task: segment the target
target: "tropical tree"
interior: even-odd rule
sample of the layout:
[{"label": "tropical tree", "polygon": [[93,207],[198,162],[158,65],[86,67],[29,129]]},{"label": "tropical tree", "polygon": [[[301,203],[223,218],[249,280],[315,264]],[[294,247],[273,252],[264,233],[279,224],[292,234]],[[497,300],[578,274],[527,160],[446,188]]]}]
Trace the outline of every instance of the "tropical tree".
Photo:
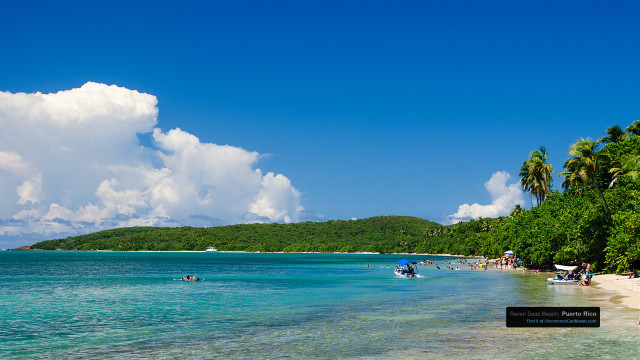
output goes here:
[{"label": "tropical tree", "polygon": [[603,141],[603,137],[595,141],[589,138],[586,139],[582,138],[571,146],[569,152],[570,158],[564,162],[564,167],[566,170],[558,175],[564,177],[563,186],[574,186],[581,183],[587,186],[593,186],[597,191],[604,204],[607,214],[611,219],[611,213],[605,198],[597,182],[596,175],[601,168],[609,159],[608,155],[599,153],[598,148]]},{"label": "tropical tree", "polygon": [[629,156],[622,160],[622,162],[615,165],[608,171],[613,174],[613,178],[608,188],[612,188],[622,175],[629,175],[636,182],[640,177],[640,155],[635,155],[633,156]]},{"label": "tropical tree", "polygon": [[533,151],[530,155],[529,159],[525,161],[521,167],[519,175],[521,177],[520,182],[523,188],[523,191],[530,193],[531,203],[533,204],[532,200],[535,195],[538,207],[547,198],[551,187],[553,170],[551,166],[547,161],[548,154],[545,147],[541,146],[538,150]]},{"label": "tropical tree", "polygon": [[512,219],[524,213],[524,211],[520,205],[518,204],[517,203],[514,207],[514,208],[510,214],[509,214],[508,218]]},{"label": "tropical tree", "polygon": [[529,192],[530,196],[530,202],[533,206],[533,197],[534,191],[531,190],[534,185],[533,181],[534,177],[531,170],[528,163],[531,159],[527,159],[523,164],[519,173],[520,179],[520,183],[524,192]]},{"label": "tropical tree", "polygon": [[635,120],[633,123],[626,128],[625,129],[627,133],[640,136],[640,120]]},{"label": "tropical tree", "polygon": [[577,185],[582,184],[582,182],[575,163],[569,163],[569,160],[566,160],[563,166],[566,170],[558,175],[564,177],[561,185],[562,190],[565,191],[572,189],[577,191],[579,189],[576,189]]},{"label": "tropical tree", "polygon": [[607,137],[602,138],[602,142],[609,143],[618,143],[624,141],[628,136],[619,125],[613,125],[606,130],[607,136]]}]

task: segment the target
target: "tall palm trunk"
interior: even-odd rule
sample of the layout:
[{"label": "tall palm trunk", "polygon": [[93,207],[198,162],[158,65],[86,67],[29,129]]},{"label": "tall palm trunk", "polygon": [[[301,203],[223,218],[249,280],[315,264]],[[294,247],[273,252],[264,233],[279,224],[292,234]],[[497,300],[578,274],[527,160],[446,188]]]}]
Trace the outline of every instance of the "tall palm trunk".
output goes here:
[{"label": "tall palm trunk", "polygon": [[598,192],[603,202],[607,213],[610,220],[612,219],[612,216],[605,198],[597,183],[594,177],[593,184],[594,186]]}]

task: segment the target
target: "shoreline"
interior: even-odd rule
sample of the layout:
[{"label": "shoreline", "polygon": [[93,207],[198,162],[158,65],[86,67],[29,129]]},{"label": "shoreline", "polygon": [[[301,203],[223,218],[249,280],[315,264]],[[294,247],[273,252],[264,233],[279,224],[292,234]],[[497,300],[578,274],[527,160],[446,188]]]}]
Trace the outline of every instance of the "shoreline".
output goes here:
[{"label": "shoreline", "polygon": [[22,248],[10,249],[6,251],[59,251],[82,252],[120,252],[125,253],[129,252],[134,253],[244,253],[285,254],[335,254],[358,255],[396,255],[409,256],[413,255],[420,256],[440,256],[455,257],[471,259],[485,259],[481,256],[470,256],[450,254],[411,253],[390,253],[368,252],[288,252],[274,252],[258,251],[222,250],[213,251],[199,250],[172,250],[168,251],[152,250],[129,250],[125,251],[107,250],[74,250],[58,249],[52,250],[34,249],[27,247],[20,247]]},{"label": "shoreline", "polygon": [[610,304],[620,304],[627,308],[636,310],[640,308],[640,278],[635,278],[629,279],[628,276],[612,274],[604,274],[602,275],[597,275],[592,278],[592,287],[596,290],[613,296],[608,301]]}]

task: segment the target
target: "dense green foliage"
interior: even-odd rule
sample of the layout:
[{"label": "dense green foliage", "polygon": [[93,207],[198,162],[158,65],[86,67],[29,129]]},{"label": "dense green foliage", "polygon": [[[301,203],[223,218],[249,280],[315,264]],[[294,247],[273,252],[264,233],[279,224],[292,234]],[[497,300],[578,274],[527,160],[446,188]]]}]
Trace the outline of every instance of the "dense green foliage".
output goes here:
[{"label": "dense green foliage", "polygon": [[479,254],[493,223],[502,220],[490,219],[482,219],[446,226],[418,218],[398,216],[387,216],[358,220],[296,223],[288,224],[249,224],[203,228],[184,227],[180,228],[139,227],[112,229],[84,235],[40,242],[31,246],[32,249],[53,250],[170,251],[190,250],[195,251],[202,251],[209,247],[214,247],[222,251],[303,252],[367,252],[390,253],[443,253],[469,255]]},{"label": "dense green foliage", "polygon": [[[568,158],[564,165],[565,171],[560,174],[563,178],[563,193],[554,192],[539,207],[522,212],[509,221],[500,224],[489,235],[489,241],[482,252],[495,254],[497,249],[509,247],[528,264],[537,267],[574,261],[591,263],[594,269],[615,272],[621,272],[640,267],[640,216],[640,183],[638,175],[640,154],[640,136],[632,132],[625,134],[619,126],[612,126],[607,131],[608,136],[596,140],[580,139],[571,146]],[[636,128],[630,125],[627,130]]]},{"label": "dense green foliage", "polygon": [[383,253],[412,252],[419,248],[425,251],[430,249],[426,233],[433,230],[442,229],[442,225],[418,218],[394,216],[388,216],[358,220],[296,223],[288,224],[249,224],[203,228],[184,227],[180,228],[165,228],[143,227],[113,229],[85,235],[41,242],[30,246],[36,249],[66,249],[87,250],[94,249],[124,251],[150,250],[161,251],[190,250],[201,251],[209,247],[214,247],[222,251],[303,252],[379,252]]},{"label": "dense green foliage", "polygon": [[122,251],[151,250],[203,250],[212,246],[225,251],[301,252],[443,253],[497,257],[510,248],[529,267],[551,267],[552,263],[589,262],[594,270],[622,272],[640,268],[640,134],[640,122],[634,122],[623,135],[619,126],[608,128],[608,137],[595,140],[581,139],[571,146],[570,156],[564,164],[562,192],[549,191],[552,170],[550,164],[546,163],[547,154],[544,148],[533,152],[521,168],[521,185],[536,198],[539,205],[526,211],[517,206],[508,218],[479,219],[447,226],[412,217],[391,216],[349,221],[312,222],[288,224],[251,224],[204,228],[164,228],[142,227],[108,230],[86,235],[41,242],[31,246],[35,249],[70,249],[85,250],[96,249]]},{"label": "dense green foliage", "polygon": [[607,235],[607,223],[608,219],[603,209],[602,203],[598,201],[599,195],[594,191],[590,191],[582,196],[577,196],[552,192],[547,201],[540,206],[524,212],[512,219],[497,226],[495,230],[490,233],[490,243],[499,244],[509,247],[526,263],[536,267],[549,266],[553,263],[563,263],[575,260],[590,262],[595,267],[603,263],[602,253],[606,245]]}]

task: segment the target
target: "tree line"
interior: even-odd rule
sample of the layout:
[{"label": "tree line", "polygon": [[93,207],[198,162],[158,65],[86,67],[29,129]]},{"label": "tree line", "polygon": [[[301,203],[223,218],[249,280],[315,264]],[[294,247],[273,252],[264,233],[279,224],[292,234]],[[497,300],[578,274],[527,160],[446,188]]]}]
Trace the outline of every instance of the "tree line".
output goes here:
[{"label": "tree line", "polygon": [[212,227],[184,227],[174,228],[152,227],[135,227],[111,229],[88,234],[40,242],[30,246],[32,249],[51,250],[87,250],[134,251],[203,251],[212,246],[221,251],[274,252],[295,252],[354,253],[358,252],[455,254],[468,256],[480,254],[489,231],[499,219],[482,219],[446,226],[420,218],[401,216],[381,216],[364,219],[343,221],[311,222],[283,224],[246,224]]},{"label": "tree line", "polygon": [[[529,192],[532,199],[532,209],[514,215],[510,221],[501,224],[491,233],[490,245],[496,247],[509,246],[522,258],[533,266],[542,266],[560,262],[585,261],[593,263],[594,268],[611,272],[623,272],[640,267],[640,191],[640,120],[636,120],[623,130],[618,124],[606,129],[606,135],[597,139],[581,138],[570,146],[569,157],[563,164],[564,171],[558,174],[562,180],[561,191],[551,191],[553,169],[547,161],[547,153],[544,147],[532,152],[521,168],[520,174],[523,191]],[[537,206],[533,207],[534,196]]]},{"label": "tree line", "polygon": [[430,249],[424,243],[427,238],[425,233],[444,227],[439,224],[418,218],[402,216],[383,216],[357,220],[295,223],[285,224],[274,223],[268,224],[245,224],[203,228],[185,227],[175,228],[139,227],[112,229],[90,234],[40,242],[30,246],[34,249],[92,250],[137,251],[141,250],[158,251],[178,251],[182,250],[203,251],[210,246],[222,251],[275,252],[374,252],[387,253],[414,252],[418,249]]}]

